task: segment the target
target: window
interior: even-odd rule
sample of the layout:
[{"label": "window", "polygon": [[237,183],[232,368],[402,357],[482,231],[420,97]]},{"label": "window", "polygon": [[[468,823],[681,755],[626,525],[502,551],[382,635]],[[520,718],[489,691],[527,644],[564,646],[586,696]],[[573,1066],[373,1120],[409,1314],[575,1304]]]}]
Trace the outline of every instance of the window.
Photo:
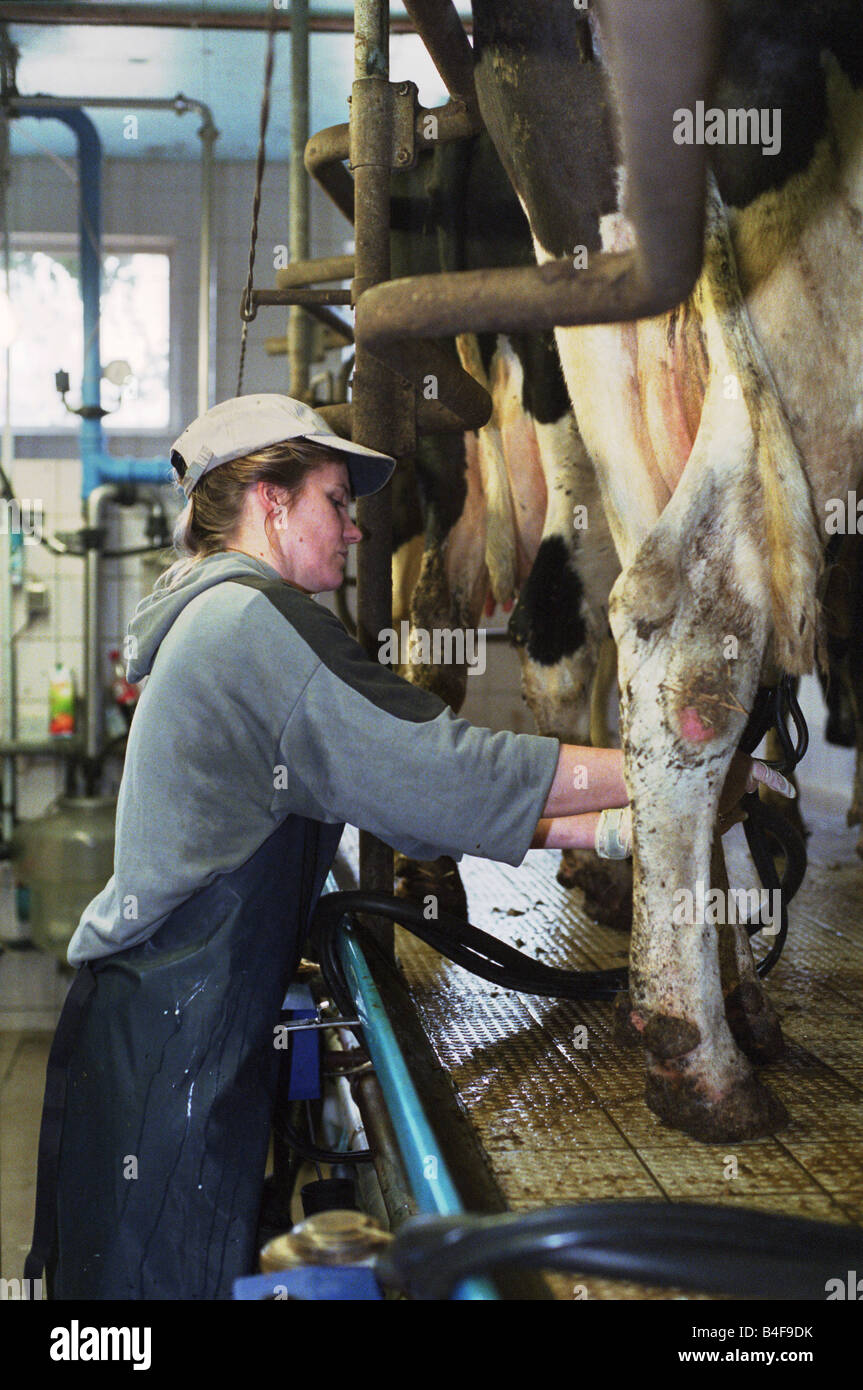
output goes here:
[{"label": "window", "polygon": [[[34,432],[77,429],[78,420],[66,411],[55,386],[55,373],[62,368],[70,375],[69,404],[80,405],[83,362],[83,313],[80,292],[77,244],[69,238],[35,238],[13,237],[9,296],[0,313],[0,347],[10,340],[11,422],[14,429]],[[105,431],[170,428],[169,356],[170,292],[170,259],[167,251],[106,238],[102,250],[103,265],[100,327],[100,355],[103,369],[113,360],[126,360],[133,374],[122,388],[103,380],[101,390],[102,407],[111,412],[102,419]],[[0,351],[0,401],[5,390],[5,352]],[[0,286],[6,287],[0,261]]]}]

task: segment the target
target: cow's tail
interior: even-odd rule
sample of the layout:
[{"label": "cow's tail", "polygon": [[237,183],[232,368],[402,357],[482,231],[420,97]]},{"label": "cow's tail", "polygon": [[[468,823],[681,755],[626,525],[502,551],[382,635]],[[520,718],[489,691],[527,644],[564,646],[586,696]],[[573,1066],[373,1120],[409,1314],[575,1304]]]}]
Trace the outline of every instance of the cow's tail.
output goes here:
[{"label": "cow's tail", "polygon": [[817,587],[824,561],[811,487],[768,363],[756,335],[741,290],[725,207],[712,177],[708,180],[707,237],[715,241],[705,258],[704,270],[697,292],[712,300],[720,333],[726,380],[737,381],[752,434],[753,459],[762,504],[743,519],[743,524],[761,527],[777,663],[792,676],[811,672],[816,659],[823,665],[823,646]]},{"label": "cow's tail", "polygon": [[775,389],[771,388],[760,418],[761,437],[756,444],[762,494],[770,596],[776,660],[792,676],[811,672],[816,660],[824,667],[825,657],[818,589],[824,561],[822,545],[816,524],[810,485]]}]

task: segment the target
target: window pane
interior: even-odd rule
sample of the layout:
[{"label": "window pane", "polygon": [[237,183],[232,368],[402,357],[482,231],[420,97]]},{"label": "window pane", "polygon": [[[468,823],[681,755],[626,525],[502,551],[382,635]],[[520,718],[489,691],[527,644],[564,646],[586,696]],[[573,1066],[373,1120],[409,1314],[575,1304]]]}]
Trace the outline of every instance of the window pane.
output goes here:
[{"label": "window pane", "polygon": [[[83,321],[76,252],[12,250],[11,301],[15,332],[11,348],[12,427],[35,431],[52,427],[77,428],[77,422],[64,408],[54,384],[54,373],[62,368],[70,374],[69,403],[77,407],[81,399]],[[108,382],[102,382],[102,406],[112,412],[103,419],[104,429],[168,428],[170,421],[169,374],[169,257],[163,253],[105,253],[103,258],[100,333],[100,354],[103,367],[115,358],[128,361],[133,375],[122,391]],[[0,351],[0,386],[5,389],[5,355]]]}]

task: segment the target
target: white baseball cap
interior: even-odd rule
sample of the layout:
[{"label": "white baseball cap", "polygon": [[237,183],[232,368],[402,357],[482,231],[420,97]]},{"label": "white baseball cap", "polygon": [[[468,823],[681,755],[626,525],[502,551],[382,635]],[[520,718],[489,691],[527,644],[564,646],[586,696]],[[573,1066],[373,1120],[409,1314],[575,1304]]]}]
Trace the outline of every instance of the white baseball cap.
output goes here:
[{"label": "white baseball cap", "polygon": [[307,405],[286,395],[259,394],[236,397],[212,407],[186,427],[171,447],[170,461],[188,498],[204,474],[220,465],[272,444],[291,439],[305,439],[344,455],[354,495],[358,497],[375,493],[388,482],[396,465],[392,457],[332,434],[322,416]]}]

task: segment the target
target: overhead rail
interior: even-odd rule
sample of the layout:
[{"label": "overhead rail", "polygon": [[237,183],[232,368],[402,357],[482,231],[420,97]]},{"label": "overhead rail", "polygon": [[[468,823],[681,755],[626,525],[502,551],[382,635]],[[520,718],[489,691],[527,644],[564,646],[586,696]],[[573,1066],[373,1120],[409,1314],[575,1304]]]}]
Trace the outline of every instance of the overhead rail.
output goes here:
[{"label": "overhead rail", "polygon": [[[0,5],[0,19],[18,24],[79,25],[99,26],[243,30],[266,31],[272,23],[266,9],[251,10],[227,6],[207,10],[200,5],[181,5],[113,3],[109,0],[70,2],[63,0],[27,3],[26,15],[22,13],[22,0],[8,0]],[[354,26],[353,11],[345,11],[310,15],[308,28],[315,32],[352,33]],[[410,18],[395,15],[390,21],[390,31],[394,33],[414,33],[414,25]],[[293,26],[291,12],[279,10],[275,18],[275,28],[289,32]],[[471,26],[469,17],[464,24]]]}]

